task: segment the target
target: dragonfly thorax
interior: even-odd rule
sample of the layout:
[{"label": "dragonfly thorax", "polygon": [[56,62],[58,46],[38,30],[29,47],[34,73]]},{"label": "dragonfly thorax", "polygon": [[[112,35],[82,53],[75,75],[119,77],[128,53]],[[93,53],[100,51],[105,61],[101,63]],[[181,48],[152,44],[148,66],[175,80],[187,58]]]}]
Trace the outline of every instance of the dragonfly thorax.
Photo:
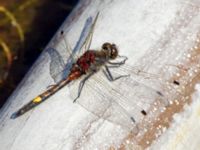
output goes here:
[{"label": "dragonfly thorax", "polygon": [[112,44],[107,42],[108,43],[104,43],[102,46],[102,51],[104,51],[104,52],[108,57],[110,59],[115,59],[118,55],[118,50],[115,44]]}]

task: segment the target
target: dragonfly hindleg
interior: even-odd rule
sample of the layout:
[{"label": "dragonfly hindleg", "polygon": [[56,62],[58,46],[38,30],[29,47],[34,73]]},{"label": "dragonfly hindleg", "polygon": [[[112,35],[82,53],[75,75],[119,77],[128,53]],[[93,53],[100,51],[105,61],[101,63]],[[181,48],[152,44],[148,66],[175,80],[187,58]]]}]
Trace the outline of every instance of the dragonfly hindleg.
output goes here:
[{"label": "dragonfly hindleg", "polygon": [[80,96],[85,83],[95,72],[93,72],[91,73],[84,78],[79,84],[78,93],[77,97],[73,100],[73,103],[77,102],[76,101]]}]

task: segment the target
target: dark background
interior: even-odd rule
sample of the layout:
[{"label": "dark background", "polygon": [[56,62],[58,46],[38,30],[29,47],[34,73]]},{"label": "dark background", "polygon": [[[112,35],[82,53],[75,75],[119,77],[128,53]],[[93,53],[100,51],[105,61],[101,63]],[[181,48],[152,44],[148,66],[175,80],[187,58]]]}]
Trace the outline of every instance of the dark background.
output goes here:
[{"label": "dark background", "polygon": [[[22,79],[31,66],[37,58],[59,27],[75,6],[79,0],[17,0],[0,0],[0,109],[18,84]],[[20,27],[20,30],[13,22],[16,20]]]}]

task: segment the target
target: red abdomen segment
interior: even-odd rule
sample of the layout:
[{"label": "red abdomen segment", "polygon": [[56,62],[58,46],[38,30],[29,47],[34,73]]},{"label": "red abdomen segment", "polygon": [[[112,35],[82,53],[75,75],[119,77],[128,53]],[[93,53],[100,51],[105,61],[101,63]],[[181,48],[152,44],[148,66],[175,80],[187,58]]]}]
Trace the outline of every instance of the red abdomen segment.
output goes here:
[{"label": "red abdomen segment", "polygon": [[81,71],[85,73],[87,72],[90,66],[95,60],[95,52],[91,50],[87,51],[78,59],[76,64],[80,67]]}]

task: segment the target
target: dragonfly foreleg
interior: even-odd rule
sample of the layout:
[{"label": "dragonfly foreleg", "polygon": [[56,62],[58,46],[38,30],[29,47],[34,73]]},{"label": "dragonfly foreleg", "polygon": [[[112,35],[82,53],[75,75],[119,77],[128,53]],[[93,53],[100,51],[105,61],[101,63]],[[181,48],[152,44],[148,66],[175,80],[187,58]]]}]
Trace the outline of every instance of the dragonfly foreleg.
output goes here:
[{"label": "dragonfly foreleg", "polygon": [[84,78],[79,84],[78,93],[77,97],[73,100],[73,103],[77,102],[76,101],[80,96],[85,83],[95,72],[93,72],[91,73]]},{"label": "dragonfly foreleg", "polygon": [[108,64],[119,66],[124,65],[122,64],[126,64],[125,63],[128,58],[129,57],[123,56],[118,56],[125,59],[121,60],[123,61],[116,62],[112,62],[108,61]]},{"label": "dragonfly foreleg", "polygon": [[109,66],[105,65],[105,70],[103,70],[103,72],[109,81],[114,81],[119,79],[123,77],[127,77],[131,75],[121,75],[117,77],[113,77],[113,76],[110,70],[109,69],[109,68],[118,67],[120,66]]}]

